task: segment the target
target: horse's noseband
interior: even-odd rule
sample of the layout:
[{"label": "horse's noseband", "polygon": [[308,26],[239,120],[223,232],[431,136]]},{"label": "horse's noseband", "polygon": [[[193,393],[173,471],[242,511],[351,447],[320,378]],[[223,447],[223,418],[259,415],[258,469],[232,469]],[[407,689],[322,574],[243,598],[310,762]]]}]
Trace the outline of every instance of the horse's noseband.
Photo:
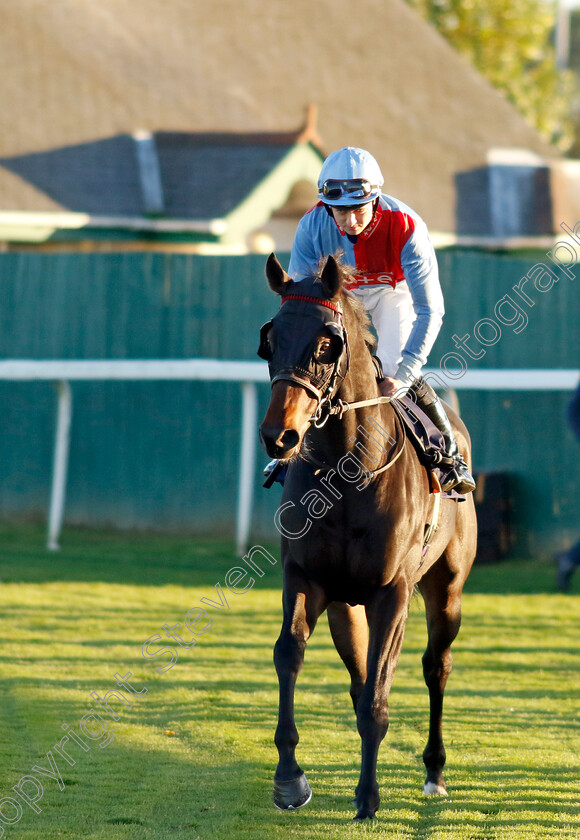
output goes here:
[{"label": "horse's noseband", "polygon": [[[304,388],[317,399],[318,405],[312,421],[317,427],[323,425],[328,418],[332,398],[339,384],[345,377],[349,363],[348,344],[341,305],[326,299],[296,294],[290,294],[282,298],[281,307],[275,318],[261,327],[258,356],[268,361],[272,385],[279,380],[288,380]],[[320,333],[321,327],[327,330],[331,339],[330,359],[325,362],[319,361],[314,354],[313,337]],[[312,304],[299,310],[284,306],[289,300]],[[273,347],[270,338],[271,330],[276,326],[276,339]],[[299,330],[296,323],[298,314],[300,317]]]}]

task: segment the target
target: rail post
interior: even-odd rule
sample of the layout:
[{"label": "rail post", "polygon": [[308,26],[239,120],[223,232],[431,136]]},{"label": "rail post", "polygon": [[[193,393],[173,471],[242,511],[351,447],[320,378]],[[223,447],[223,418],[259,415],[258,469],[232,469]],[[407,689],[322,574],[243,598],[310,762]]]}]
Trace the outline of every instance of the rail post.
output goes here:
[{"label": "rail post", "polygon": [[255,469],[255,450],[257,418],[257,391],[255,383],[251,381],[241,382],[242,397],[241,443],[240,452],[240,464],[236,526],[236,549],[239,556],[243,555],[247,547],[250,533],[253,502],[253,485]]},{"label": "rail post", "polygon": [[60,550],[59,540],[63,522],[70,443],[70,432],[72,413],[72,394],[69,382],[64,380],[59,380],[56,384],[58,398],[53,467],[53,473],[50,500],[47,548],[51,550]]}]

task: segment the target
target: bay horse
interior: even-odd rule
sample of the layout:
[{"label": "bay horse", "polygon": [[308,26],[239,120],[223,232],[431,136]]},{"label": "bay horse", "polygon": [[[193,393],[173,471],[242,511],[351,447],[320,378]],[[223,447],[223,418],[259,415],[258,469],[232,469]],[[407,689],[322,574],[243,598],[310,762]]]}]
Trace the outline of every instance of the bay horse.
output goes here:
[{"label": "bay horse", "polygon": [[[266,274],[270,288],[283,299],[274,319],[262,327],[259,355],[268,360],[272,386],[270,404],[259,431],[269,456],[288,463],[276,525],[282,536],[283,594],[283,624],[273,652],[279,683],[279,715],[275,738],[279,759],[274,780],[274,804],[281,810],[299,809],[311,799],[311,789],[295,757],[298,735],[294,717],[294,691],[307,643],[321,614],[326,610],[333,642],[350,675],[350,690],[362,746],[360,777],[355,794],[358,820],[374,817],[380,801],[376,775],[378,751],[389,724],[388,696],[401,649],[410,600],[416,585],[424,598],[429,639],[423,658],[423,671],[430,698],[429,734],[423,757],[427,772],[424,794],[447,794],[442,773],[446,758],[442,735],[443,694],[452,663],[450,647],[460,627],[462,590],[473,562],[477,542],[474,501],[441,500],[438,524],[428,549],[424,545],[434,497],[426,468],[422,466],[390,401],[379,394],[367,317],[361,305],[343,289],[349,271],[330,256],[317,276],[294,283],[272,253],[267,261]],[[468,432],[458,416],[448,409],[459,446],[470,467]]]}]

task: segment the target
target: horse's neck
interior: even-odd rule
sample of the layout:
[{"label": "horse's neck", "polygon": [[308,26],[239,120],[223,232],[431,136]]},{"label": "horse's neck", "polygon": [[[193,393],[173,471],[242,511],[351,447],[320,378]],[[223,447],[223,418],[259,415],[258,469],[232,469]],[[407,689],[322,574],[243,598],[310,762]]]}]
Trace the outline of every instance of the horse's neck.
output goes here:
[{"label": "horse's neck", "polygon": [[348,339],[350,358],[349,370],[341,387],[342,398],[348,401],[357,401],[371,398],[379,394],[376,379],[376,373],[369,348],[365,341],[359,318],[350,305],[346,294],[343,301],[345,325]]},{"label": "horse's neck", "polygon": [[[378,443],[382,446],[388,441],[393,444],[397,435],[395,415],[391,406],[387,404],[377,404],[347,411],[343,417],[342,444],[346,451],[356,451],[361,460],[365,461],[365,449],[372,453],[366,457],[374,458]],[[380,397],[374,364],[370,361],[364,360],[367,370],[363,373],[355,364],[340,390],[339,397],[350,404]],[[364,349],[370,360],[370,354],[365,345]],[[356,375],[358,370],[363,375]]]}]

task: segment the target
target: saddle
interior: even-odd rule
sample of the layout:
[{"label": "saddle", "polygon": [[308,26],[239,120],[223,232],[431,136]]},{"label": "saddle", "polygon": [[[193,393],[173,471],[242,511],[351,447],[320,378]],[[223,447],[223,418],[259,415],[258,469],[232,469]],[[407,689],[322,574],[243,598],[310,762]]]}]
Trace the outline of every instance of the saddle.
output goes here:
[{"label": "saddle", "polygon": [[[391,404],[397,415],[404,424],[408,435],[416,451],[419,461],[427,470],[432,491],[442,480],[450,467],[454,466],[454,458],[445,454],[445,441],[441,432],[410,396],[404,395],[391,400]],[[466,496],[452,489],[441,493],[443,498],[464,501]]]}]

